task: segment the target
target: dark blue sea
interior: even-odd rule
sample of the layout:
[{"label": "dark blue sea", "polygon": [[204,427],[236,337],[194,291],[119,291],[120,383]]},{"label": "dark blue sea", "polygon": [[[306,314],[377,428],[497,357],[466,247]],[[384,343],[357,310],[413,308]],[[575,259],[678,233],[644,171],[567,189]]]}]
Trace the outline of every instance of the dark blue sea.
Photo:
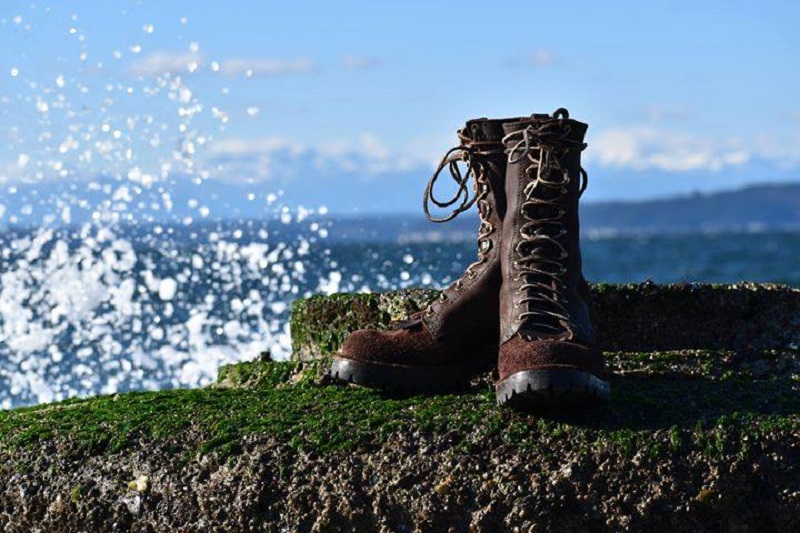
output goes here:
[{"label": "dark blue sea", "polygon": [[[475,257],[475,244],[467,241],[395,243],[336,237],[337,223],[295,219],[288,225],[279,221],[122,228],[88,225],[71,229],[6,230],[0,234],[0,407],[5,408],[53,401],[65,398],[137,390],[203,386],[214,380],[219,365],[255,357],[260,351],[270,350],[276,359],[290,356],[288,316],[291,301],[311,294],[350,291],[380,291],[413,286],[440,287],[452,281]],[[703,233],[699,234],[583,237],[583,250],[586,275],[593,282],[733,282],[749,280],[800,285],[800,233]]]}]

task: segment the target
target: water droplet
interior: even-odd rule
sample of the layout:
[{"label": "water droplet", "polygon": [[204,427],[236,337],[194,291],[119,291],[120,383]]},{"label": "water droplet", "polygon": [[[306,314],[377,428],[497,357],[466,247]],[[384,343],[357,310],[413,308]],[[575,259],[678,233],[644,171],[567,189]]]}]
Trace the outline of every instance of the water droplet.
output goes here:
[{"label": "water droplet", "polygon": [[181,87],[179,90],[179,101],[183,103],[187,103],[191,102],[192,94],[191,90],[186,87]]}]

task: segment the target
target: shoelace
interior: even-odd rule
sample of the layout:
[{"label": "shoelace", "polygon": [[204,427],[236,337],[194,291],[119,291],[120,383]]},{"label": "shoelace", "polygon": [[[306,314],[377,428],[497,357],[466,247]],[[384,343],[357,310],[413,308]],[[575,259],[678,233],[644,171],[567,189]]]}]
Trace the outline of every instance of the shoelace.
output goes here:
[{"label": "shoelace", "polygon": [[[504,149],[495,141],[478,140],[479,128],[477,124],[472,124],[472,137],[466,135],[463,130],[459,130],[457,134],[461,143],[447,151],[443,157],[425,189],[423,200],[423,209],[428,219],[433,222],[440,223],[449,221],[470,208],[476,203],[480,192],[476,191],[476,195],[470,195],[469,188],[469,179],[474,177],[477,184],[479,174],[483,172],[482,159],[488,156],[502,153]],[[458,187],[454,195],[448,200],[438,200],[434,193],[435,185],[445,168],[449,170],[451,177]],[[430,202],[440,208],[448,208],[460,202],[450,214],[440,218],[433,216],[430,211]],[[467,163],[466,173],[462,173],[459,163]]]},{"label": "shoelace", "polygon": [[[447,288],[440,293],[439,302],[445,302],[448,298],[447,293],[453,290],[462,291],[464,279],[474,279],[476,268],[486,261],[486,255],[491,248],[492,242],[489,237],[496,230],[489,220],[493,209],[488,199],[490,187],[485,176],[487,157],[504,153],[502,145],[495,141],[480,140],[480,127],[473,123],[470,137],[461,129],[457,133],[461,143],[446,152],[425,189],[423,200],[423,210],[430,221],[440,223],[450,221],[477,204],[480,220],[477,239],[478,243],[478,259],[468,266],[463,274]],[[442,173],[447,168],[458,189],[449,200],[439,200],[434,193],[435,185]],[[400,323],[399,327],[410,327],[418,324],[423,315],[430,316],[436,312],[431,304],[423,311],[413,314],[410,320]],[[442,217],[434,217],[430,211],[430,202],[440,208],[449,208],[456,205],[452,212]],[[462,172],[459,163],[467,163],[466,172]],[[472,178],[474,194],[471,195],[469,183]]]},{"label": "shoelace", "polygon": [[[541,331],[545,333],[574,335],[574,326],[568,312],[563,294],[566,287],[562,277],[567,271],[564,262],[570,254],[560,240],[567,232],[563,221],[566,211],[563,202],[567,197],[570,178],[568,171],[562,167],[562,158],[570,149],[584,150],[587,144],[568,139],[570,127],[556,120],[548,120],[538,125],[532,125],[508,135],[503,139],[504,145],[515,143],[506,151],[510,165],[526,159],[530,162],[525,172],[530,180],[523,189],[524,200],[520,208],[520,214],[525,221],[519,229],[520,241],[515,248],[516,258],[513,263],[519,273],[515,280],[524,282],[516,292],[524,295],[515,305],[516,309],[523,307],[518,316],[518,320],[524,323],[526,330]],[[588,184],[588,174],[581,168],[580,196]],[[552,115],[558,117],[569,118],[566,110],[559,109]],[[535,214],[537,210],[550,211],[549,215]],[[543,188],[550,189],[541,194],[536,194]]]}]

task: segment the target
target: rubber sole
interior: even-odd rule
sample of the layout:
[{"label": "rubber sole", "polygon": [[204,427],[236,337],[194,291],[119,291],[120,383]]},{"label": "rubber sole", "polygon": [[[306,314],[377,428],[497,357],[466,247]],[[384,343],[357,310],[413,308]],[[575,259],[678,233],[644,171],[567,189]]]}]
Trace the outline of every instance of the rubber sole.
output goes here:
[{"label": "rubber sole", "polygon": [[355,384],[397,393],[423,393],[444,392],[460,390],[468,387],[471,380],[492,368],[498,347],[494,347],[486,352],[454,364],[431,367],[419,367],[370,363],[350,359],[340,356],[334,356],[329,372],[330,378],[342,382]]},{"label": "rubber sole", "polygon": [[587,372],[577,369],[542,369],[534,370],[520,371],[497,383],[495,389],[498,404],[523,409],[545,409],[572,408],[582,406],[604,404],[610,400],[610,387],[609,383]]}]

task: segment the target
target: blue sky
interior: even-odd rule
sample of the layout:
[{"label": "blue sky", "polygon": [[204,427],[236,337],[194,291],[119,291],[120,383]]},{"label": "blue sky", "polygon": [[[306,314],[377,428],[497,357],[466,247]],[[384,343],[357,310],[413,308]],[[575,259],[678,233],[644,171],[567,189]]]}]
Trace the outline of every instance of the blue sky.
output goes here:
[{"label": "blue sky", "polygon": [[[323,173],[332,210],[365,209],[372,196],[395,193],[386,181],[404,180],[417,197],[438,155],[453,144],[455,130],[469,117],[530,114],[564,106],[591,125],[585,163],[593,177],[588,199],[643,198],[699,190],[716,190],[752,182],[792,180],[800,176],[800,68],[799,5],[792,2],[469,2],[417,2],[96,1],[22,2],[5,0],[0,8],[0,121],[0,185],[20,181],[82,181],[102,173],[148,185],[183,175],[246,184],[261,195],[285,189],[291,198],[319,199],[303,188],[306,172]],[[399,198],[395,211],[414,211],[417,202]],[[19,200],[6,197],[6,211]]]}]

